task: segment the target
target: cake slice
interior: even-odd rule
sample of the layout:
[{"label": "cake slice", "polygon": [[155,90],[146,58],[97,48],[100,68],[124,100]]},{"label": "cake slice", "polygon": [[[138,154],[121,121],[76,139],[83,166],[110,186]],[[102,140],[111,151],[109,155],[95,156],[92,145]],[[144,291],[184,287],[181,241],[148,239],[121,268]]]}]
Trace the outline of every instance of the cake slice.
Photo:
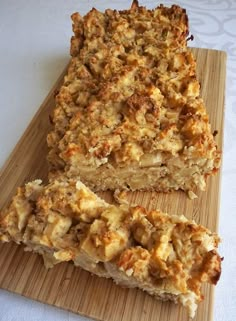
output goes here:
[{"label": "cake slice", "polygon": [[0,218],[0,241],[5,242],[12,241],[25,244],[27,250],[33,251],[43,256],[46,267],[51,267],[59,262],[71,261],[76,265],[99,276],[111,278],[118,284],[128,287],[137,287],[162,300],[171,300],[182,305],[188,309],[189,315],[193,317],[198,304],[203,298],[201,294],[201,284],[207,282],[215,285],[220,277],[221,267],[221,259],[217,251],[219,237],[204,227],[188,220],[183,216],[172,216],[157,210],[147,211],[144,207],[123,205],[117,206],[108,204],[97,196],[82,183],[62,176],[44,187],[39,180],[26,184],[25,187],[19,188],[9,207],[2,212]]},{"label": "cake slice", "polygon": [[48,136],[48,143],[50,150],[48,158],[51,165],[50,177],[54,177],[64,172],[73,179],[79,179],[95,191],[120,189],[170,191],[181,189],[185,191],[205,190],[207,177],[217,172],[220,165],[220,155],[213,137],[206,109],[200,94],[200,85],[196,77],[196,62],[189,48],[187,48],[188,20],[185,10],[175,5],[169,8],[162,5],[152,10],[140,7],[135,0],[130,10],[120,11],[108,9],[103,13],[93,9],[83,17],[76,13],[72,15],[74,35],[71,41],[71,62],[63,84],[57,96],[53,118],[54,128]]}]

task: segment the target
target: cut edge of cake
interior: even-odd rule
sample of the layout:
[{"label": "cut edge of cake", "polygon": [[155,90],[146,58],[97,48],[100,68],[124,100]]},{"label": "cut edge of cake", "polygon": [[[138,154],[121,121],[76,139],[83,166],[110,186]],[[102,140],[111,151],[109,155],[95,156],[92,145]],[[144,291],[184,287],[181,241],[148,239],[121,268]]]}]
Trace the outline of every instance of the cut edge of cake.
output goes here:
[{"label": "cut edge of cake", "polygon": [[41,180],[35,180],[18,189],[17,195],[13,198],[9,207],[2,211],[0,218],[0,241],[5,242],[13,241],[26,247],[26,250],[35,252],[43,256],[45,267],[52,267],[56,264],[66,261],[72,261],[75,265],[101,277],[111,278],[119,285],[132,288],[136,287],[145,291],[158,299],[165,300],[171,300],[182,305],[187,308],[190,316],[194,316],[198,303],[202,300],[201,287],[204,282],[216,284],[220,276],[221,270],[221,259],[217,251],[219,237],[204,227],[186,219],[183,215],[169,215],[158,210],[147,211],[144,207],[123,205],[117,206],[109,204],[97,196],[82,183],[63,176],[43,187]]}]

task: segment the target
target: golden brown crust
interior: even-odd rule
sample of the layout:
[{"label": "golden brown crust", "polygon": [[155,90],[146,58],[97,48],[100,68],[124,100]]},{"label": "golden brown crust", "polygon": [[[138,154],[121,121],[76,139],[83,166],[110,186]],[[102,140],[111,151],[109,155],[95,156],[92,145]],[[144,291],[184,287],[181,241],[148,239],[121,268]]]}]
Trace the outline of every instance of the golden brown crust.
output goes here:
[{"label": "golden brown crust", "polygon": [[164,299],[171,299],[182,304],[189,309],[190,315],[194,314],[196,304],[202,300],[201,285],[205,282],[216,284],[220,276],[221,268],[221,260],[217,251],[219,237],[202,226],[188,220],[183,216],[171,216],[158,210],[152,211],[147,211],[141,206],[130,207],[126,205],[116,206],[107,204],[93,193],[81,182],[72,180],[62,176],[59,180],[55,180],[48,185],[43,187],[40,181],[29,183],[24,187],[19,189],[9,208],[2,213],[0,221],[0,240],[4,242],[14,241],[20,243],[24,243],[28,249],[43,255],[47,267],[63,261],[73,261],[74,264],[100,276],[112,277],[117,283],[131,287],[138,287],[157,297]]},{"label": "golden brown crust", "polygon": [[[186,45],[186,37],[188,33],[188,22],[185,10],[175,5],[168,9],[162,5],[152,11],[140,6],[134,1],[130,10],[117,11],[109,9],[102,13],[93,8],[83,19],[78,13],[72,14],[74,36],[71,41],[72,60],[63,85],[57,97],[57,103],[53,118],[54,130],[47,136],[50,149],[49,158],[53,172],[66,170],[71,177],[79,177],[89,186],[96,190],[123,188],[140,189],[152,189],[166,191],[180,188],[185,190],[204,189],[206,177],[215,172],[219,166],[220,157],[212,134],[204,104],[199,95],[199,84],[196,78],[196,66],[194,58]],[[133,183],[136,173],[144,165],[150,173],[151,181],[145,180],[145,175],[140,175],[141,184]],[[122,175],[120,168],[133,168],[133,173],[127,172],[125,178],[119,180]],[[177,160],[184,171],[178,173],[175,166]],[[160,155],[161,161],[156,164],[156,154]],[[99,180],[101,169],[103,173],[102,184]],[[89,178],[86,172],[95,172]],[[151,167],[155,167],[159,172],[155,173]]]}]

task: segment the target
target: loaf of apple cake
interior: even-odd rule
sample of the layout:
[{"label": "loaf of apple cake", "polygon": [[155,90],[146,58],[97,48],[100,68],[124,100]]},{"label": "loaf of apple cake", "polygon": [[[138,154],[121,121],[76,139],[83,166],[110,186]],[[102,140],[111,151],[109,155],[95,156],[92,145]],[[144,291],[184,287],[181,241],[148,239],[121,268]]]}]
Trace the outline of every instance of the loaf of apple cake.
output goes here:
[{"label": "loaf of apple cake", "polygon": [[220,155],[212,134],[206,109],[200,94],[200,86],[196,76],[196,63],[191,51],[187,48],[188,20],[185,10],[175,5],[169,8],[162,5],[153,10],[140,7],[135,0],[130,10],[119,11],[108,9],[103,13],[93,9],[82,18],[78,12],[72,15],[74,35],[71,41],[71,53],[72,57],[64,83],[57,96],[53,118],[54,128],[47,138],[50,149],[48,158],[51,165],[50,176],[54,177],[65,171],[70,178],[78,178],[94,191],[122,189],[168,191],[181,189],[185,191],[204,190],[207,177],[215,173],[219,167]]},{"label": "loaf of apple cake", "polygon": [[171,300],[182,305],[188,309],[189,315],[193,317],[198,303],[204,298],[201,294],[201,285],[205,282],[216,284],[220,276],[221,270],[221,259],[217,252],[219,237],[202,226],[181,216],[169,215],[158,210],[147,211],[142,206],[110,205],[98,197],[81,182],[63,177],[59,177],[44,187],[39,179],[19,188],[9,207],[2,212],[0,218],[0,241],[5,242],[12,241],[25,244],[27,250],[42,254],[46,267],[51,267],[55,264],[65,261],[71,261],[76,265],[99,276],[111,278],[118,284],[128,287],[137,287],[162,300]]}]

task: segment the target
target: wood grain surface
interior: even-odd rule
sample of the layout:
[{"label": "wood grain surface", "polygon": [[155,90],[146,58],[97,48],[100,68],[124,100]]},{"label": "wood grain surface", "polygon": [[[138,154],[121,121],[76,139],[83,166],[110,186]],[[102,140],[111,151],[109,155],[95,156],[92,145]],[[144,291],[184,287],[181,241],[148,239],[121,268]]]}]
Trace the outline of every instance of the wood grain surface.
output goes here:
[{"label": "wood grain surface", "polygon": [[[12,244],[0,244],[0,287],[27,297],[81,314],[98,320],[113,321],[184,321],[189,319],[184,309],[170,302],[160,302],[140,290],[134,289],[125,289],[115,285],[111,280],[99,278],[68,263],[59,264],[50,270],[46,270],[40,256],[24,251],[23,247]],[[54,106],[54,91],[59,88],[66,70],[65,69],[34,117],[26,131],[16,146],[0,173],[0,208],[6,205],[16,191],[16,187],[36,178],[42,178],[46,183],[47,175],[47,165],[46,156],[47,152],[46,135],[50,129],[49,115]],[[168,194],[142,192],[130,193],[129,198],[131,203],[140,204],[149,208],[159,208],[172,214],[183,214],[201,224],[205,225],[213,231],[217,231],[219,206],[220,172],[214,177],[209,179],[206,192],[199,192],[197,200],[189,200],[183,192]],[[193,52],[197,60],[197,66],[198,78],[201,83],[201,92],[206,104],[212,126],[212,131],[217,130],[218,134],[216,139],[220,149],[222,149],[224,101],[226,54],[221,51],[194,48]],[[212,321],[213,301],[213,287],[204,285],[203,292],[205,299],[199,306],[195,319],[197,321]],[[100,195],[111,202],[113,197],[107,192]]]}]

